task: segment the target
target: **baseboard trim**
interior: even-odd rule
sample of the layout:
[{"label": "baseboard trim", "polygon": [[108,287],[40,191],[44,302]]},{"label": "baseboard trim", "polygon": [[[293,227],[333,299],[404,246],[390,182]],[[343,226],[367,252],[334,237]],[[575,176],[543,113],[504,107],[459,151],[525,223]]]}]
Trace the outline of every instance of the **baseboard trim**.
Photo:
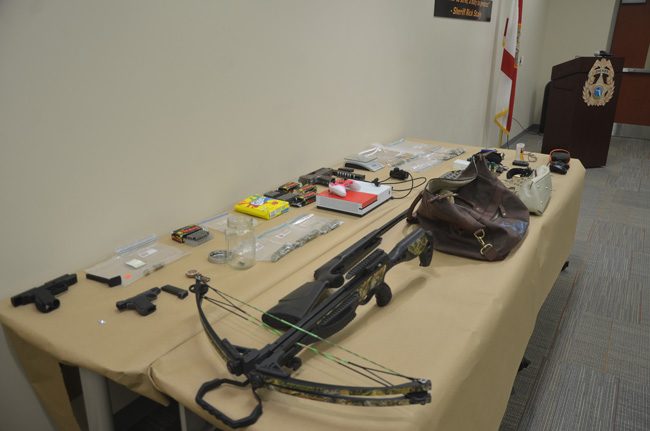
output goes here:
[{"label": "baseboard trim", "polygon": [[619,123],[614,123],[612,130],[612,136],[621,137],[633,138],[638,139],[650,140],[650,126],[639,125]]},{"label": "baseboard trim", "polygon": [[501,148],[509,148],[509,144],[510,142],[514,142],[523,136],[532,132],[534,133],[538,133],[540,124],[532,124],[526,128],[516,135],[511,138],[507,139],[501,146]]}]

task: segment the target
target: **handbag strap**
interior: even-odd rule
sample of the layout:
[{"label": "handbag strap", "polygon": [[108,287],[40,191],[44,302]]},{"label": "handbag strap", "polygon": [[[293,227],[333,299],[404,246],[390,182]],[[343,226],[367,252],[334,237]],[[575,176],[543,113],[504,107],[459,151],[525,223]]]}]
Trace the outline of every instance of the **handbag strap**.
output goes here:
[{"label": "handbag strap", "polygon": [[417,216],[415,212],[415,208],[417,205],[422,199],[423,190],[416,197],[411,204],[407,211],[406,219],[407,223],[412,224],[417,223],[418,221]]},{"label": "handbag strap", "polygon": [[[451,213],[451,212],[446,211],[445,205],[441,207],[438,207],[438,211],[436,211],[436,218],[450,224],[458,229],[473,233],[485,228],[485,225],[467,214],[456,212]],[[406,219],[408,223],[419,223],[417,212],[415,209],[418,204],[423,198],[424,193],[429,193],[425,191],[421,191],[411,204],[407,212]]]}]

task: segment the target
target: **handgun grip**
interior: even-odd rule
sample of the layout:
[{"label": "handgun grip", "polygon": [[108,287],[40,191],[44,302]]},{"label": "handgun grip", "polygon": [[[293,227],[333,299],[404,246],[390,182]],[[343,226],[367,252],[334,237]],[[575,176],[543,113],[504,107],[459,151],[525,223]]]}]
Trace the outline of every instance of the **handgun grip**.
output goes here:
[{"label": "handgun grip", "polygon": [[60,302],[48,289],[44,288],[37,288],[34,297],[34,302],[37,309],[43,313],[50,312],[60,307]]},{"label": "handgun grip", "polygon": [[152,313],[156,310],[156,305],[151,302],[149,298],[139,296],[125,300],[119,301],[116,303],[116,307],[121,311],[129,309],[137,311],[139,315],[145,316]]},{"label": "handgun grip", "polygon": [[132,303],[134,308],[140,315],[145,316],[152,313],[156,310],[156,305],[151,302],[150,303],[151,299],[139,297]]},{"label": "handgun grip", "polygon": [[307,282],[281,299],[277,304],[262,315],[263,322],[274,328],[282,330],[287,330],[290,326],[278,319],[281,319],[291,324],[295,324],[301,320],[311,310],[319,303],[324,292],[328,285],[326,281],[317,281]]},{"label": "handgun grip", "polygon": [[151,301],[155,300],[160,292],[160,288],[152,288],[147,291],[128,299],[119,301],[116,302],[116,307],[121,311],[128,309],[136,310],[142,317],[150,314],[156,310],[156,305],[151,302]]},{"label": "handgun grip", "polygon": [[68,290],[68,287],[77,282],[77,274],[65,274],[61,276],[49,281],[38,287],[33,288],[15,296],[11,297],[11,302],[14,307],[29,304],[33,302],[39,311],[43,313],[47,313],[60,307],[60,302],[55,296]]},{"label": "handgun grip", "polygon": [[40,312],[45,313],[52,311],[59,308],[60,302],[47,288],[42,287],[38,287],[14,296],[11,298],[11,302],[14,307],[29,304],[33,302]]}]

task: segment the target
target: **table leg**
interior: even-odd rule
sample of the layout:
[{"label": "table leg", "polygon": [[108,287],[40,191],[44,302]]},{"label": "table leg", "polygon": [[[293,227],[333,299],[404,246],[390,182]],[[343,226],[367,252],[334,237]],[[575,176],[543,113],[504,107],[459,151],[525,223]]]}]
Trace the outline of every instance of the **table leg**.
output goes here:
[{"label": "table leg", "polygon": [[90,431],[113,431],[113,417],[108,388],[108,384],[105,377],[94,372],[80,367],[79,370],[88,425]]},{"label": "table leg", "polygon": [[179,413],[180,419],[181,431],[207,431],[216,429],[197,415],[192,412],[192,411],[185,409],[183,405],[179,403]]},{"label": "table leg", "polygon": [[186,411],[183,405],[179,403],[178,405],[179,409],[179,414],[181,431],[188,431],[187,422]]}]

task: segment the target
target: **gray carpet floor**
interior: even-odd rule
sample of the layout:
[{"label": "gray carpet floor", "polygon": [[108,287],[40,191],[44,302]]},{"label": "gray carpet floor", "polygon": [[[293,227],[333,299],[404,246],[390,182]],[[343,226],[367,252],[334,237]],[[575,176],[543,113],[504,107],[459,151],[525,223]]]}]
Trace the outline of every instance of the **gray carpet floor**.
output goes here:
[{"label": "gray carpet floor", "polygon": [[[650,430],[650,140],[612,137],[606,167],[587,170],[580,215],[569,267],[561,273],[538,315],[536,326],[526,350],[526,356],[532,364],[517,375],[508,407],[500,427],[500,431],[543,430],[602,430],[633,431]],[[529,132],[515,141],[526,143],[526,151],[540,151],[542,136]]]}]

